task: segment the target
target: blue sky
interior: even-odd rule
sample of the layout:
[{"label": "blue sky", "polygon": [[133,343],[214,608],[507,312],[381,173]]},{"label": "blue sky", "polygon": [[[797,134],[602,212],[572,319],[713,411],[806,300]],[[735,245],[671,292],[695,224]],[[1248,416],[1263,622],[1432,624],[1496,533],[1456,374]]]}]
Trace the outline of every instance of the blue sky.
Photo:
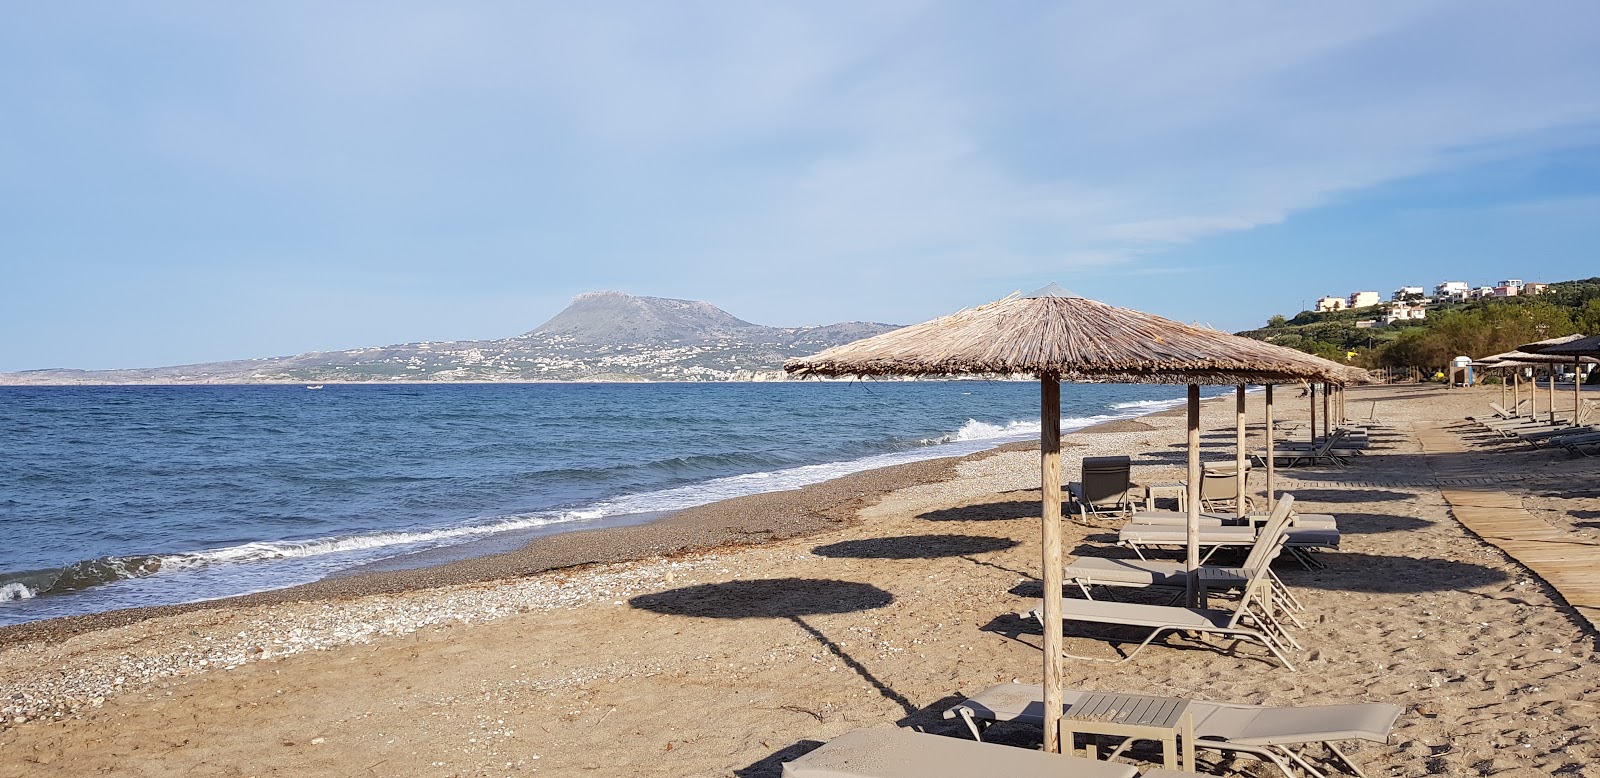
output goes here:
[{"label": "blue sky", "polygon": [[784,326],[859,320],[912,323],[1053,281],[1097,299],[1234,331],[1323,295],[1443,281],[1559,280],[1600,275],[1600,8],[1589,2],[1151,3],[409,3],[29,3],[9,7],[0,47],[0,370],[153,366],[415,341],[507,337],[538,326],[580,292],[605,289],[709,301],[749,321]]}]

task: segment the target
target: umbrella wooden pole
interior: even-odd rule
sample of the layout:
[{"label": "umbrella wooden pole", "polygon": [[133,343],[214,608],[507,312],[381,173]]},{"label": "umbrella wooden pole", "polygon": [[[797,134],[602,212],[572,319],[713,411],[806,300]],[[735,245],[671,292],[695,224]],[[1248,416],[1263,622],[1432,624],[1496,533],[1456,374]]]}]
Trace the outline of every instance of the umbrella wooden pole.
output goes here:
[{"label": "umbrella wooden pole", "polygon": [[1243,517],[1247,515],[1245,502],[1246,495],[1245,490],[1247,478],[1247,472],[1245,468],[1246,447],[1246,387],[1243,383],[1236,388],[1236,507],[1238,516]]},{"label": "umbrella wooden pole", "polygon": [[1274,386],[1270,383],[1265,386],[1266,458],[1266,506],[1268,513],[1275,509],[1274,479],[1275,473],[1275,453],[1274,448],[1275,436],[1273,410],[1273,396]]},{"label": "umbrella wooden pole", "polygon": [[1323,400],[1323,436],[1325,440],[1331,433],[1331,404],[1329,394],[1332,388],[1330,384],[1324,383]]},{"label": "umbrella wooden pole", "polygon": [[1044,748],[1045,752],[1060,753],[1059,722],[1062,710],[1062,599],[1064,571],[1062,565],[1061,492],[1060,378],[1058,374],[1048,373],[1041,376],[1041,450],[1043,593],[1043,636]]},{"label": "umbrella wooden pole", "polygon": [[1580,423],[1579,412],[1581,405],[1581,388],[1583,376],[1580,371],[1580,362],[1575,358],[1573,365],[1574,398],[1573,415],[1573,425]]},{"label": "umbrella wooden pole", "polygon": [[1200,454],[1200,418],[1199,385],[1189,384],[1187,395],[1187,477],[1186,565],[1188,602],[1198,608],[1197,570],[1199,566],[1199,548],[1198,544],[1200,503],[1199,494],[1201,473]]},{"label": "umbrella wooden pole", "polygon": [[[1537,389],[1536,372],[1531,377],[1529,393],[1530,407],[1529,418],[1536,421],[1538,416],[1537,405]],[[1518,368],[1519,375],[1523,368]],[[1530,373],[1534,372],[1530,370]]]},{"label": "umbrella wooden pole", "polygon": [[1308,437],[1308,441],[1314,444],[1316,439],[1317,431],[1316,385],[1315,383],[1309,383],[1310,431]]},{"label": "umbrella wooden pole", "polygon": [[1500,395],[1500,403],[1503,408],[1506,401],[1506,383],[1503,379],[1501,382]]},{"label": "umbrella wooden pole", "polygon": [[1549,417],[1551,424],[1556,423],[1556,414],[1555,405],[1556,401],[1555,374],[1555,367],[1552,363],[1547,369]]}]

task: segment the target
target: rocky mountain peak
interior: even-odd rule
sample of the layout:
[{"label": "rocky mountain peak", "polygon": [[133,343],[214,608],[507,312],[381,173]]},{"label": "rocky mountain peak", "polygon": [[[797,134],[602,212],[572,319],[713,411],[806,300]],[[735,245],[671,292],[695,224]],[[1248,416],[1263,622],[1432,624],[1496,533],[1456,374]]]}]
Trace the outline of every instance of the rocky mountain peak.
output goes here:
[{"label": "rocky mountain peak", "polygon": [[524,336],[562,337],[574,343],[604,345],[630,344],[695,343],[764,335],[769,328],[743,321],[707,302],[632,295],[616,291],[582,293],[574,298],[567,308]]}]

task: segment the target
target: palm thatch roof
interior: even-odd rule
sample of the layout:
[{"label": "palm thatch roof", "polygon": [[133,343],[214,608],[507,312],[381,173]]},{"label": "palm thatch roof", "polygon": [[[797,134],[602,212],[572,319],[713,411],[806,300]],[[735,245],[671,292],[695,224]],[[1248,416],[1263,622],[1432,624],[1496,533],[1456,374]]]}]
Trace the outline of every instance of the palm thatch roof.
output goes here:
[{"label": "palm thatch roof", "polygon": [[[1550,339],[1509,351],[1483,358],[1478,361],[1489,367],[1531,367],[1558,364],[1571,364],[1575,362],[1592,363],[1600,362],[1594,358],[1568,354],[1560,355],[1552,353],[1549,349],[1560,347],[1568,343],[1575,343],[1577,336]],[[1540,348],[1542,352],[1536,353],[1523,350],[1529,346]]]},{"label": "palm thatch roof", "polygon": [[1566,362],[1571,362],[1573,357],[1600,357],[1600,335],[1591,335],[1586,337],[1581,335],[1573,335],[1519,346],[1520,351],[1550,356],[1564,357]]},{"label": "palm thatch roof", "polygon": [[1298,351],[1091,300],[1052,285],[1029,296],[1012,295],[998,301],[786,362],[785,371],[804,376],[942,375],[1025,373],[1056,376],[1069,381],[1206,384],[1285,383],[1306,380],[1342,383],[1350,379],[1345,367]]}]

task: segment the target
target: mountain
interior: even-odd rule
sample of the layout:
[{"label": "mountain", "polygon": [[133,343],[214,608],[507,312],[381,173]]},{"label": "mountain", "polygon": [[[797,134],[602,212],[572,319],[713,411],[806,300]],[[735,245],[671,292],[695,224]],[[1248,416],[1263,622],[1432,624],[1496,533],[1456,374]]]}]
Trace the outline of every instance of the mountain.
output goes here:
[{"label": "mountain", "polygon": [[99,371],[52,369],[0,374],[0,384],[112,384],[593,381],[687,381],[782,380],[782,361],[895,329],[894,325],[858,322],[813,327],[781,328],[748,323],[706,302],[637,296],[608,291],[580,294],[566,309],[535,329],[518,336],[497,340],[424,342],[267,358],[166,367]]}]

